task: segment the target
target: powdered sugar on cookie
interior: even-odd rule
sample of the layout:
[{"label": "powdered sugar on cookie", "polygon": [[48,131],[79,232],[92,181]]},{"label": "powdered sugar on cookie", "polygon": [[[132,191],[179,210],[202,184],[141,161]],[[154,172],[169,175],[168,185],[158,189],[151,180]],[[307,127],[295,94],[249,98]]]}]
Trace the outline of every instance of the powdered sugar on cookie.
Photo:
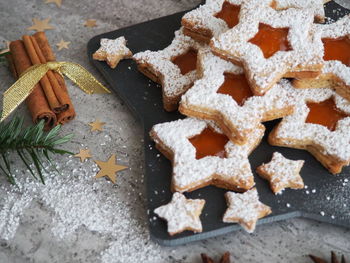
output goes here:
[{"label": "powdered sugar on cookie", "polygon": [[264,129],[256,129],[245,145],[239,146],[229,141],[224,145],[225,157],[223,158],[216,156],[208,156],[198,159],[196,157],[196,148],[190,143],[189,139],[201,134],[206,128],[210,128],[216,131],[222,133],[213,123],[192,118],[184,119],[155,125],[150,133],[152,138],[156,143],[157,148],[161,150],[168,158],[172,160],[173,167],[172,190],[180,192],[190,191],[212,184],[229,189],[241,191],[247,190],[254,186],[254,179],[248,158],[249,154],[259,143],[263,135]]},{"label": "powdered sugar on cookie", "polygon": [[163,101],[166,110],[175,110],[180,97],[193,83],[197,78],[196,70],[192,70],[184,74],[181,73],[181,69],[173,62],[173,59],[187,52],[192,49],[196,52],[198,50],[203,46],[190,38],[190,37],[183,35],[182,28],[175,32],[175,37],[170,45],[164,49],[159,51],[146,51],[135,54],[133,57],[138,64],[139,70],[147,76],[149,76],[149,73],[154,76],[162,86],[163,92]]},{"label": "powdered sugar on cookie", "polygon": [[114,39],[101,38],[100,43],[101,47],[93,54],[93,59],[102,61],[106,60],[108,64],[111,68],[115,68],[121,59],[128,58],[132,57],[132,53],[126,46],[126,39],[122,36],[113,40]]},{"label": "powdered sugar on cookie", "polygon": [[[247,4],[246,8],[249,8],[249,12],[244,16],[240,18],[240,23],[235,27],[216,38],[212,39],[211,46],[214,52],[222,57],[235,63],[242,64],[246,72],[247,78],[255,95],[262,95],[284,76],[292,77],[301,76],[301,72],[308,71],[308,78],[311,71],[317,75],[322,68],[322,42],[314,38],[314,33],[312,12],[308,10],[289,9],[281,11],[276,11],[271,8],[257,8]],[[258,33],[260,24],[267,25],[275,29],[280,28],[288,29],[287,36],[289,51],[278,51],[269,57],[265,58],[264,54],[259,46],[250,42]]]},{"label": "powdered sugar on cookie", "polygon": [[188,230],[196,232],[202,232],[202,225],[200,219],[200,215],[205,204],[205,200],[201,199],[188,199],[182,194],[176,192],[173,194],[171,202],[166,205],[156,208],[154,211],[159,217],[164,219],[167,221],[168,229],[168,234],[173,235]]},{"label": "powdered sugar on cookie", "polygon": [[243,105],[239,105],[232,97],[226,94],[217,93],[219,89],[225,80],[225,74],[229,73],[236,74],[243,74],[243,69],[219,58],[215,56],[207,49],[203,49],[199,51],[199,68],[201,79],[197,80],[193,86],[182,98],[179,109],[183,114],[195,117],[214,120],[231,140],[237,143],[242,144],[246,141],[252,131],[257,127],[262,126],[260,122],[276,119],[292,113],[295,105],[304,95],[309,95],[301,90],[295,89],[292,87],[289,81],[284,80],[277,84],[263,96],[253,96],[246,99]]},{"label": "powdered sugar on cookie", "polygon": [[[350,125],[350,103],[330,89],[305,89],[303,91],[313,95],[306,99],[300,99],[300,103],[296,108],[295,112],[291,115],[283,118],[280,124],[274,129],[269,138],[270,143],[276,145],[309,150],[317,159],[333,173],[339,173],[344,165],[348,165],[350,161],[350,135],[349,131]],[[306,120],[310,112],[307,102],[314,102],[319,103],[333,98],[336,108],[348,115],[336,122],[335,130],[333,131],[322,125],[314,123],[307,123]]]},{"label": "powdered sugar on cookie", "polygon": [[274,151],[272,159],[269,163],[261,165],[257,169],[257,173],[263,178],[269,181],[272,190],[275,194],[280,193],[286,188],[300,189],[304,188],[304,184],[302,179],[300,175],[300,170],[304,164],[304,160],[298,160],[296,161],[287,159],[281,154]]},{"label": "powdered sugar on cookie", "polygon": [[239,223],[247,232],[251,233],[255,230],[256,222],[261,218],[266,216],[271,213],[271,208],[264,204],[259,201],[259,197],[256,188],[254,188],[242,194],[238,193],[228,192],[225,195],[227,202],[228,207],[223,217],[223,222],[230,223]]}]

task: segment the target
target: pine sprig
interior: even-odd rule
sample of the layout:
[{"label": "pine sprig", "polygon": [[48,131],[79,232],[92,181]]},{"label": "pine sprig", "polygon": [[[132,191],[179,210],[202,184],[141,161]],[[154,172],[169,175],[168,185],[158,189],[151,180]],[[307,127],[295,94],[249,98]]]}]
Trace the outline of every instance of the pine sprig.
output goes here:
[{"label": "pine sprig", "polygon": [[[15,179],[12,175],[10,157],[13,155],[17,154],[23,163],[27,168],[35,179],[40,179],[43,184],[45,183],[43,172],[45,169],[43,162],[47,161],[52,165],[52,160],[49,154],[61,154],[59,155],[68,154],[74,154],[70,152],[56,147],[70,141],[73,135],[71,134],[61,137],[59,134],[60,126],[57,126],[48,132],[44,132],[44,120],[35,125],[25,128],[23,126],[23,118],[16,117],[7,123],[0,123],[0,174],[5,175],[10,183],[15,184]],[[30,166],[33,164],[35,169]]]}]

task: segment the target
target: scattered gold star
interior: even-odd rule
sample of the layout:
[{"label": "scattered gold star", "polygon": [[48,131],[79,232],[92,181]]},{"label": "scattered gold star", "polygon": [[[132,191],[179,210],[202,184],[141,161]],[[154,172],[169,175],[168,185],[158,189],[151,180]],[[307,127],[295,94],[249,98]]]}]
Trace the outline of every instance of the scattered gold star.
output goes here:
[{"label": "scattered gold star", "polygon": [[84,25],[85,27],[89,27],[90,28],[95,27],[97,26],[96,22],[98,22],[94,19],[89,19],[85,21]]},{"label": "scattered gold star", "polygon": [[64,41],[62,38],[59,43],[56,44],[57,48],[58,46],[58,51],[62,50],[63,48],[65,49],[69,49],[68,45],[69,46],[71,42],[67,41]]},{"label": "scattered gold star", "polygon": [[58,6],[56,7],[61,7],[62,1],[63,0],[46,0],[45,3],[54,3]]},{"label": "scattered gold star", "polygon": [[42,31],[54,29],[54,27],[49,24],[50,18],[44,19],[45,20],[40,20],[36,18],[33,18],[32,21],[33,21],[33,25],[32,26],[27,28],[27,30],[34,30],[39,32]]},{"label": "scattered gold star", "polygon": [[79,158],[80,158],[81,162],[83,162],[87,159],[92,157],[90,153],[90,150],[88,149],[82,150],[84,149],[80,149],[80,152],[78,154],[74,155],[74,157]]},{"label": "scattered gold star", "polygon": [[116,182],[116,173],[123,170],[127,169],[129,167],[118,165],[115,163],[115,159],[116,157],[114,153],[109,159],[107,162],[97,161],[94,162],[99,166],[100,170],[95,177],[96,178],[100,178],[106,176],[115,184]]},{"label": "scattered gold star", "polygon": [[105,123],[100,121],[101,120],[97,119],[93,122],[89,123],[89,124],[91,127],[91,131],[103,131],[103,125],[105,125]]}]

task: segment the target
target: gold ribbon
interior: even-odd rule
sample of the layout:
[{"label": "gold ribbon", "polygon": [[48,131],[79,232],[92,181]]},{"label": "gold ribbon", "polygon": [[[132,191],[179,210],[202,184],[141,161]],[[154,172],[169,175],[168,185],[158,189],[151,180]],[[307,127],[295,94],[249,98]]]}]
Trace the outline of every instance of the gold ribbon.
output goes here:
[{"label": "gold ribbon", "polygon": [[9,89],[4,92],[3,107],[2,115],[0,121],[1,122],[9,116],[30,94],[33,90],[35,86],[46,73],[50,70],[55,71],[66,76],[76,84],[81,89],[88,94],[93,94],[112,93],[96,79],[84,68],[78,64],[70,62],[47,62],[49,63],[35,65],[27,69],[13,85]]}]

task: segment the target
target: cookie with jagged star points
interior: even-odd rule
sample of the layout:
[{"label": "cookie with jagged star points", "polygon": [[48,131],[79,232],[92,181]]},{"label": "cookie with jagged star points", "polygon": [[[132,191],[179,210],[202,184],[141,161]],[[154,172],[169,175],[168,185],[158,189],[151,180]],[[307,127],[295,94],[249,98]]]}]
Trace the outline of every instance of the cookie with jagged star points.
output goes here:
[{"label": "cookie with jagged star points", "polygon": [[315,25],[316,30],[319,41],[322,41],[324,48],[323,57],[325,63],[320,76],[315,79],[305,79],[293,80],[293,85],[297,88],[334,88],[338,94],[350,101],[350,15],[348,15],[331,24]]},{"label": "cookie with jagged star points", "polygon": [[133,56],[133,59],[137,62],[139,71],[152,80],[158,83],[162,86],[163,105],[166,111],[173,111],[177,109],[180,98],[192,85],[197,78],[197,51],[203,46],[189,37],[184,35],[181,29],[175,32],[175,37],[170,45],[163,50],[155,51],[146,51],[138,53]]},{"label": "cookie with jagged star points", "polygon": [[159,217],[167,221],[167,226],[168,232],[171,236],[182,232],[186,230],[197,232],[202,232],[202,225],[200,219],[200,215],[202,211],[205,204],[205,200],[201,199],[188,199],[182,194],[177,192],[173,194],[171,202],[166,205],[156,208],[154,211]]},{"label": "cookie with jagged star points", "polygon": [[340,96],[334,90],[327,88],[322,88],[318,89],[302,89],[306,92],[310,92],[317,91],[306,100],[301,97],[299,103],[295,108],[294,113],[283,118],[281,122],[275,127],[269,135],[269,143],[273,145],[307,150],[332,173],[336,174],[341,172],[342,168],[350,163],[350,102]]},{"label": "cookie with jagged star points", "polygon": [[199,78],[194,84],[182,97],[179,108],[179,111],[185,115],[202,119],[213,120],[232,141],[237,144],[242,144],[246,143],[251,134],[257,128],[263,128],[262,122],[268,121],[281,118],[292,113],[296,104],[301,99],[309,95],[311,99],[313,94],[293,88],[291,84],[288,80],[282,80],[276,84],[263,96],[255,96],[253,93],[242,68],[213,55],[207,47],[198,51],[198,58]]},{"label": "cookie with jagged star points", "polygon": [[228,192],[225,195],[228,207],[223,217],[223,222],[230,223],[239,223],[246,231],[250,233],[254,232],[258,219],[262,218],[268,215],[272,212],[270,207],[260,202],[257,190],[254,188],[244,193],[240,193]]},{"label": "cookie with jagged star points", "polygon": [[210,41],[210,45],[214,53],[219,56],[236,64],[243,66],[248,81],[255,95],[263,95],[277,83],[282,77],[291,78],[312,78],[318,76],[322,69],[323,64],[322,55],[322,43],[314,38],[315,30],[313,26],[313,14],[312,10],[306,9],[296,9],[292,8],[281,11],[277,11],[263,4],[266,0],[262,0],[258,5],[249,1],[244,7],[250,10],[241,16],[238,25]]},{"label": "cookie with jagged star points", "polygon": [[245,10],[244,5],[250,1],[264,4],[265,6],[269,6],[277,10],[284,10],[289,8],[306,9],[312,9],[314,12],[315,20],[319,22],[323,22],[325,18],[324,1],[320,0],[307,1],[303,0],[276,0],[272,1],[252,0],[211,0],[184,15],[181,22],[184,29],[184,33],[196,40],[208,43],[212,37],[216,37],[237,25],[241,17],[244,17]]},{"label": "cookie with jagged star points", "polygon": [[304,164],[304,160],[290,160],[286,158],[281,154],[274,151],[272,159],[269,163],[260,165],[256,170],[259,175],[266,180],[270,181],[270,186],[272,190],[275,194],[280,193],[286,188],[299,189],[304,189],[304,183],[302,178],[300,175],[300,171]]},{"label": "cookie with jagged star points", "polygon": [[248,157],[251,152],[260,142],[264,133],[264,129],[256,129],[245,145],[238,145],[231,142],[213,122],[204,121],[192,118],[187,118],[180,120],[158,124],[153,127],[150,133],[151,138],[155,141],[157,149],[161,151],[172,163],[173,167],[173,173],[171,185],[172,192],[189,192],[210,185],[236,191],[245,191],[251,189],[255,184]]},{"label": "cookie with jagged star points", "polygon": [[126,39],[122,36],[115,39],[112,39],[102,38],[100,42],[100,47],[93,55],[93,59],[101,61],[106,61],[107,63],[111,68],[115,68],[122,59],[124,59],[132,57],[132,52],[127,48],[126,43]]}]

